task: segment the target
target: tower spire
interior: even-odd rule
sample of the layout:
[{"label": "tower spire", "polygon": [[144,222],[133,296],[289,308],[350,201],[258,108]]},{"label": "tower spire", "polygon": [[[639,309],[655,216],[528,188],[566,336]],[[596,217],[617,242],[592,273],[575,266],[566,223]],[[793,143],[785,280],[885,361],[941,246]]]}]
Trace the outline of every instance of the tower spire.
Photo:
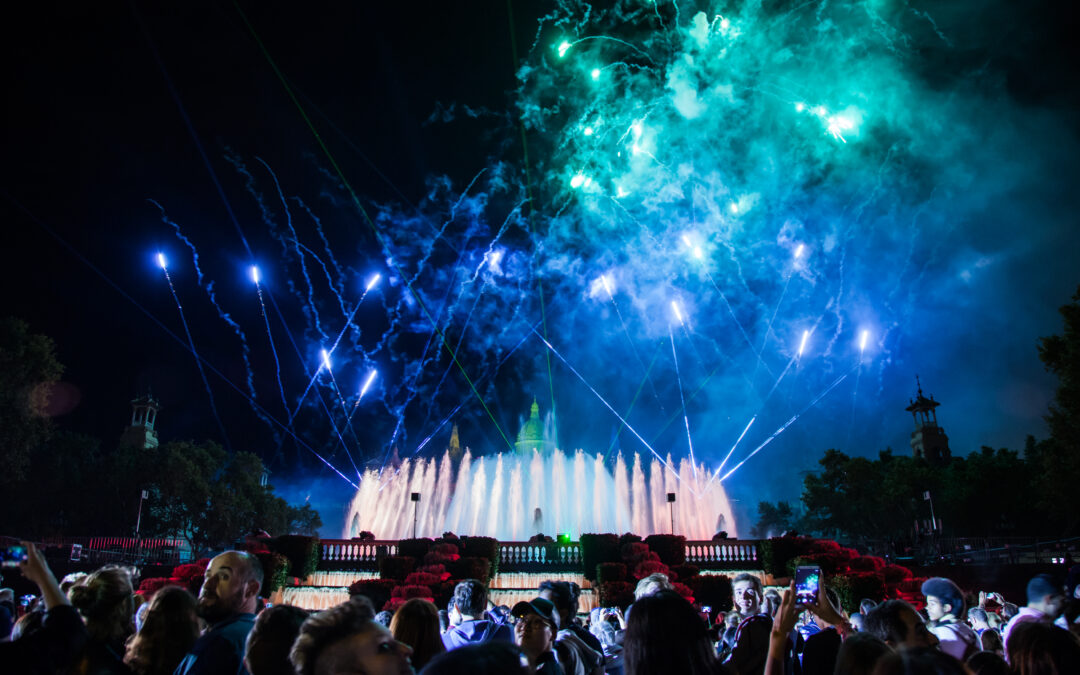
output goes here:
[{"label": "tower spire", "polygon": [[920,378],[916,374],[917,396],[905,410],[912,413],[916,429],[912,432],[910,444],[915,458],[924,458],[931,463],[945,463],[949,461],[951,456],[947,435],[936,419],[936,408],[940,405],[932,395],[928,398],[923,394]]}]

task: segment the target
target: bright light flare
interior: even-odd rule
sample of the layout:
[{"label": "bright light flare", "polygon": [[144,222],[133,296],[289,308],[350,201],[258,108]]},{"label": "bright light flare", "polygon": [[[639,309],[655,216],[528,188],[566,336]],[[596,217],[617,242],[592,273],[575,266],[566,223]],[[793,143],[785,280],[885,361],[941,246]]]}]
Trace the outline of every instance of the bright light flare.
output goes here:
[{"label": "bright light flare", "polygon": [[846,144],[847,141],[843,134],[854,129],[854,122],[848,117],[841,115],[835,115],[827,119],[827,130],[834,138]]},{"label": "bright light flare", "polygon": [[331,365],[330,354],[326,349],[322,349],[321,354],[322,364],[328,371],[331,370]]},{"label": "bright light flare", "polygon": [[613,288],[607,274],[600,276],[601,282],[607,292],[609,296],[613,298]]},{"label": "bright light flare", "polygon": [[684,317],[680,308],[678,302],[673,300],[671,304],[673,311],[680,324],[685,324]]},{"label": "bright light flare", "polygon": [[799,244],[795,250],[794,255],[794,259],[800,259],[804,252],[805,248],[803,244]]},{"label": "bright light flare", "polygon": [[600,80],[599,79],[601,74],[601,70],[598,68],[596,68],[591,71],[591,76],[594,81]]},{"label": "bright light flare", "polygon": [[810,333],[809,329],[804,331],[799,347],[798,354],[800,357],[803,355]]},{"label": "bright light flare", "polygon": [[377,370],[373,369],[368,376],[361,389],[359,394],[359,398],[362,399],[371,386],[377,375]]},{"label": "bright light flare", "polygon": [[254,265],[252,265],[249,270],[252,281],[256,284],[260,284],[260,271],[258,267]]},{"label": "bright light flare", "polygon": [[381,277],[380,273],[376,273],[371,279],[368,283],[366,287],[365,292],[369,291],[380,281]]},{"label": "bright light flare", "polygon": [[571,44],[565,40],[558,45],[557,50],[559,57],[564,57],[567,51],[571,48]]},{"label": "bright light flare", "polygon": [[863,330],[861,334],[860,341],[860,352],[864,352],[866,348],[869,336],[869,330]]},{"label": "bright light flare", "polygon": [[165,257],[163,253],[160,252],[156,254],[156,260],[159,267],[163,270],[167,268],[167,262]]},{"label": "bright light flare", "polygon": [[585,182],[586,178],[583,174],[579,173],[574,175],[570,182],[571,188],[577,189],[581,187]]}]

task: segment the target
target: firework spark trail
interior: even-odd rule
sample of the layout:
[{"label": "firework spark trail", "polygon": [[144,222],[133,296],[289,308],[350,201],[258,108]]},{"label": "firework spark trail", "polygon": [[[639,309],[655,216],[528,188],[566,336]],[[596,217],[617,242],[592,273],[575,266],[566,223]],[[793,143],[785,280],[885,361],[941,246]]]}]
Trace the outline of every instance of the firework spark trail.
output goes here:
[{"label": "firework spark trail", "polygon": [[849,446],[852,432],[855,424],[856,414],[856,406],[860,381],[866,346],[869,338],[869,331],[864,329],[861,333],[859,346],[860,352],[856,377],[855,385],[853,389],[852,399],[851,416],[849,424],[847,438],[845,442],[845,447]]},{"label": "firework spark trail", "polygon": [[[315,330],[324,343],[327,339],[327,335],[323,329],[319,312],[314,300],[314,286],[309,273],[305,256],[300,249],[299,236],[293,225],[291,212],[275,172],[260,157],[255,158],[265,168],[271,177],[286,217],[286,228],[291,236],[286,236],[276,232],[276,228],[272,227],[270,232],[278,239],[287,255],[290,243],[297,257],[307,289],[305,311],[310,312],[314,325]],[[273,222],[269,211],[262,202],[261,195],[258,199],[264,220],[269,224]],[[248,189],[251,193],[254,189],[254,177],[249,173],[250,179]]]},{"label": "firework spark trail", "polygon": [[[664,412],[664,405],[657,391],[653,380],[650,375],[652,364],[646,367],[635,342],[630,335],[628,328],[614,295],[610,280],[606,273],[600,276],[600,280],[608,295],[620,324],[621,329],[629,344],[635,359],[645,374],[642,385],[647,382],[661,412]],[[612,448],[619,435],[617,431],[612,441]],[[641,384],[638,389],[640,393]],[[611,446],[608,451],[610,454]],[[629,415],[629,409],[626,414]]]},{"label": "firework spark trail", "polygon": [[[345,451],[359,479],[363,480],[360,472],[344,438],[338,426],[334,420],[334,416],[332,411],[323,398],[320,391],[319,394],[319,399],[328,418],[331,422],[334,431],[339,441],[341,446]],[[337,395],[344,413],[347,414],[348,410],[334,376],[329,353],[324,348],[321,352],[321,366],[318,372],[325,370],[331,381],[333,390]],[[353,432],[354,440],[357,442],[358,450],[360,449],[360,442]],[[351,432],[351,425],[349,429]]]},{"label": "firework spark trail", "polygon": [[[484,374],[477,381],[477,385],[489,379],[493,379],[500,369],[506,362],[527,340],[542,324],[542,319],[532,324],[529,330],[525,332],[520,340],[502,357],[491,371]],[[424,448],[434,435],[448,423],[453,417],[471,398],[467,397],[456,405],[442,420],[436,427],[417,447],[412,454],[414,455]]]},{"label": "firework spark trail", "polygon": [[[645,384],[649,380],[651,383],[650,374],[652,369],[655,364],[663,346],[662,341],[657,348],[648,366],[645,371],[645,375],[639,383],[634,395],[623,416],[629,418]],[[606,460],[614,449],[622,430],[622,425],[618,425],[614,433],[612,440],[604,457]],[[658,438],[654,438],[653,440],[654,444]]]},{"label": "firework spark trail", "polygon": [[[681,482],[681,478],[669,462],[656,451],[613,407],[561,354],[538,332],[534,329],[532,333],[545,344],[554,355],[561,360],[564,364],[616,417],[653,455],[656,459],[662,463],[675,478]],[[696,497],[698,494],[691,486],[686,486]]]},{"label": "firework spark trail", "polygon": [[[276,420],[271,413],[254,400],[250,399],[244,391],[211,363],[205,360],[195,351],[191,340],[186,341],[171,330],[159,319],[122,288],[118,284],[50,227],[38,218],[24,206],[5,192],[4,196],[13,202],[23,213],[55,239],[76,258],[97,275],[110,287],[133,305],[179,345],[190,353],[197,362],[209,369],[223,382],[276,423],[282,431],[292,436],[297,445],[306,449],[355,489],[359,489],[358,485],[354,483],[330,462],[296,434],[287,426]],[[157,259],[159,266],[166,262],[163,255],[159,253]],[[174,300],[176,295],[173,290]]]},{"label": "firework spark trail", "polygon": [[829,393],[853,372],[855,367],[837,378],[823,391],[817,396],[804,408],[799,412],[793,416],[757,447],[751,453],[732,468],[729,472],[719,479],[721,484],[751,458],[769,444],[789,427],[804,414],[812,408]]},{"label": "firework spark trail", "polygon": [[322,268],[328,286],[338,302],[339,307],[343,316],[348,316],[349,313],[342,295],[337,288],[332,276],[329,268],[319,255],[308,246],[297,240],[291,240],[291,242],[297,249],[307,253]]},{"label": "firework spark trail", "polygon": [[[345,334],[353,324],[354,317],[370,291],[381,280],[381,275],[376,273],[369,281],[352,311],[345,314],[345,322],[341,330],[328,350],[324,350],[328,356],[332,356]],[[305,374],[309,379],[307,386],[297,403],[297,408],[289,416],[290,424],[298,413],[305,398],[315,384],[319,370],[309,374],[305,364]],[[306,360],[298,348],[296,348],[297,354],[303,364]],[[284,319],[278,309],[279,317],[284,324]],[[274,303],[275,309],[277,309],[276,303]]]},{"label": "firework spark trail", "polygon": [[416,270],[409,283],[416,283],[420,275],[424,270],[438,242],[443,240],[446,229],[457,219],[457,210],[465,200],[475,184],[488,169],[484,168],[475,175],[453,204],[447,217],[431,239],[427,243],[423,253],[416,263]]},{"label": "firework spark trail", "polygon": [[[741,321],[737,317],[726,295],[721,289],[710,273],[706,269],[705,274],[707,278],[719,295],[725,306],[729,314],[739,329],[742,336],[751,352],[755,351],[753,343]],[[764,364],[766,371],[771,377],[772,373],[769,368],[768,364]]]},{"label": "firework spark trail", "polygon": [[329,262],[337,277],[337,281],[333,288],[339,296],[345,295],[344,281],[346,274],[345,270],[336,258],[330,243],[324,231],[321,219],[317,217],[302,199],[298,196],[290,197],[311,219]]},{"label": "firework spark trail", "polygon": [[202,359],[198,354],[194,344],[192,335],[182,306],[168,270],[167,261],[163,253],[159,252],[156,257],[159,266],[163,272],[176,305],[188,340],[188,345],[195,358],[198,370],[207,392],[211,409],[221,432],[224,443],[231,455],[232,450],[230,441],[217,409],[212,390],[202,364]]},{"label": "firework spark trail", "polygon": [[351,421],[363,398],[371,386],[377,375],[377,371],[372,369],[361,388],[354,404],[346,419],[346,424],[351,430]]},{"label": "firework spark trail", "polygon": [[756,415],[752,417],[734,443],[716,470],[712,474],[710,478],[706,483],[705,487],[703,490],[708,488],[712,481],[716,479],[729,459],[732,455],[758,417]]},{"label": "firework spark trail", "polygon": [[793,275],[792,270],[787,275],[783,289],[767,324],[761,347],[756,351],[757,361],[751,378],[753,378],[761,364],[763,355],[768,339],[772,332],[772,328],[779,309],[782,304],[785,297]]},{"label": "firework spark trail", "polygon": [[[260,313],[264,321],[269,344],[275,365],[275,374],[281,401],[285,415],[289,416],[289,407],[285,393],[282,378],[280,360],[273,337],[269,320],[262,292],[261,277],[258,266],[252,266],[251,271],[252,279],[255,285],[260,308]],[[278,453],[280,455],[280,442],[277,443]]]},{"label": "firework spark trail", "polygon": [[695,459],[686,403],[682,381],[672,329],[669,324],[669,337],[671,345],[674,364],[683,415],[687,436],[689,453],[694,475],[695,485],[697,480],[697,467]]},{"label": "firework spark trail", "polygon": [[[168,217],[164,208],[156,201],[148,198],[149,202],[159,209],[161,220],[172,228],[176,236],[190,249],[194,268],[197,275],[197,285],[204,290],[217,314],[230,328],[240,341],[241,349],[241,355],[245,370],[245,381],[249,396],[253,400],[257,398],[254,380],[254,370],[251,363],[251,351],[244,331],[237,321],[220,306],[214,287],[214,280],[204,283],[205,277],[201,269],[198,252],[194,244],[188,237],[184,235],[179,225]],[[256,414],[268,427],[273,435],[275,444],[280,443],[280,439],[272,421],[256,409],[252,408]]]}]

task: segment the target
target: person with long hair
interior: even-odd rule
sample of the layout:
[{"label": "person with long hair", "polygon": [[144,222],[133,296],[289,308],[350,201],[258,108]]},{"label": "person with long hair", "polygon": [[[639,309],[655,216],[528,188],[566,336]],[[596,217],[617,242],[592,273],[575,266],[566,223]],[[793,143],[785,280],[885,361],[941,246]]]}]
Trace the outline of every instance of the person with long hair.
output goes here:
[{"label": "person with long hair", "polygon": [[136,675],[172,675],[178,665],[199,637],[199,625],[196,610],[197,602],[195,596],[180,586],[167,586],[158,590],[150,601],[140,630],[128,642],[124,661]]},{"label": "person with long hair", "polygon": [[1025,621],[1016,626],[1006,644],[1008,661],[1016,675],[1064,675],[1080,672],[1080,639],[1069,631],[1042,621]]},{"label": "person with long hair", "polygon": [[394,614],[389,627],[391,633],[396,640],[412,647],[413,653],[411,658],[413,666],[418,670],[422,668],[435,656],[446,651],[440,631],[438,610],[434,604],[422,598],[413,598],[401,605]]},{"label": "person with long hair", "polygon": [[130,671],[123,661],[126,641],[133,631],[134,592],[128,570],[119,567],[107,566],[96,571],[81,580],[68,591],[70,601],[84,619],[89,639],[75,670],[86,675],[126,675]]},{"label": "person with long hair", "polygon": [[714,675],[729,672],[716,658],[705,623],[691,605],[674,591],[662,590],[637,600],[627,619],[627,626],[623,646],[625,675],[650,675],[656,673],[668,673],[672,675]]}]

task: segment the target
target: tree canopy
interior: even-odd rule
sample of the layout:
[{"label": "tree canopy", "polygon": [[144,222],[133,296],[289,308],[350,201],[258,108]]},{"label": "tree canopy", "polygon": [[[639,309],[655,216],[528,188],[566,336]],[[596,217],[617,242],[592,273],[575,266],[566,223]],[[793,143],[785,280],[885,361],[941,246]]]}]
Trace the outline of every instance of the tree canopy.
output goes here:
[{"label": "tree canopy", "polygon": [[55,355],[55,346],[49,337],[32,333],[28,324],[20,319],[5,317],[0,320],[0,467],[0,489],[5,490],[27,478],[31,456],[48,438],[54,428],[46,412],[52,385],[59,379],[63,369]]},{"label": "tree canopy", "polygon": [[1022,452],[986,447],[938,466],[914,457],[894,456],[891,450],[882,451],[877,459],[852,457],[831,448],[819,460],[820,470],[804,478],[800,515],[788,502],[758,504],[757,537],[793,530],[857,539],[900,538],[914,530],[915,521],[927,520],[931,514],[923,493],[930,492],[936,517],[944,521],[945,532],[960,536],[1021,535],[1068,536],[1080,530],[1080,509],[1076,509],[1076,490],[1080,482],[1080,287],[1070,303],[1060,308],[1064,326],[1061,334],[1040,338],[1037,353],[1047,370],[1057,376],[1059,384],[1047,415],[1050,437],[1040,442],[1029,436]]}]

